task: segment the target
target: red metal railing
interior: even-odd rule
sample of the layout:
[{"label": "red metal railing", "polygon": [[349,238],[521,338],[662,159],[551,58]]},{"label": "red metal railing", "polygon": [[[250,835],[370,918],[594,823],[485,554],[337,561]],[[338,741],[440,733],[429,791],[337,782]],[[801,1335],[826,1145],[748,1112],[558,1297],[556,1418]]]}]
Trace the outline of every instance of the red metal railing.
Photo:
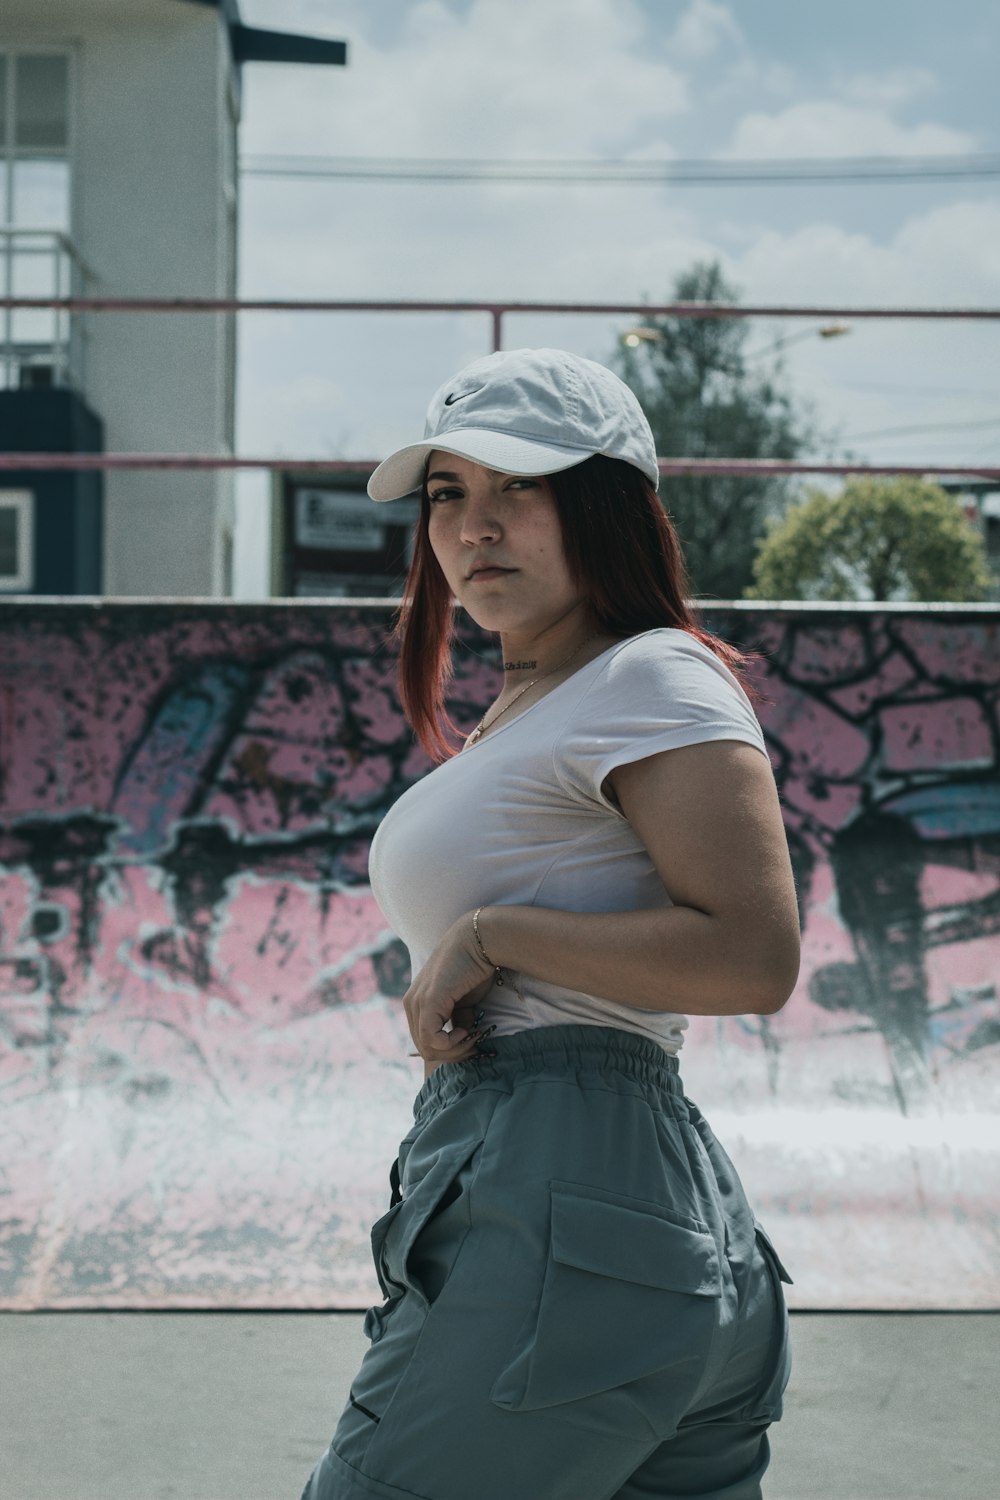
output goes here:
[{"label": "red metal railing", "polygon": [[[502,319],[507,314],[562,314],[710,319],[785,318],[999,321],[1000,307],[862,307],[843,305],[788,306],[685,302],[662,303],[612,302],[607,303],[312,299],[172,297],[42,297],[12,296],[0,298],[0,307],[15,310],[55,309],[72,313],[139,313],[231,314],[247,312],[296,312],[488,313],[492,320],[493,350],[501,349]],[[376,460],[344,461],[189,454],[94,454],[0,453],[0,470],[77,469],[294,469],[301,472],[372,472]],[[943,475],[994,479],[1000,477],[1000,468],[989,464],[973,466],[802,463],[773,460],[704,460],[682,458],[659,460],[661,474],[690,475],[892,474]]]},{"label": "red metal railing", "polygon": [[[300,473],[347,473],[367,476],[377,467],[379,460],[294,459],[284,455],[267,457],[185,454],[0,452],[0,470],[288,470]],[[659,472],[664,475],[745,476],[770,477],[799,474],[930,475],[1000,479],[1000,467],[988,465],[965,467],[950,465],[881,464],[838,464],[772,460],[687,459],[658,459]]]},{"label": "red metal railing", "polygon": [[967,308],[861,307],[837,305],[804,306],[776,306],[687,302],[656,304],[631,302],[583,303],[559,302],[477,301],[278,299],[183,297],[88,297],[48,298],[23,296],[0,298],[0,307],[24,310],[58,309],[72,313],[130,312],[135,313],[343,312],[450,313],[485,312],[493,319],[493,351],[501,349],[502,319],[507,314],[576,314],[703,318],[797,317],[816,318],[951,320],[1000,320],[1000,308]]}]

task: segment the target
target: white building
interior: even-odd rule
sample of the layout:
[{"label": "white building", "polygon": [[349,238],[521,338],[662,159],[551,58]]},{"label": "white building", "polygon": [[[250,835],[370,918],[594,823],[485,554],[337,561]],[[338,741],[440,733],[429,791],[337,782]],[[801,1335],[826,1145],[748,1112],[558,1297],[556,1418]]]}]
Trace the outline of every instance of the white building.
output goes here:
[{"label": "white building", "polygon": [[[344,45],[243,27],[234,0],[1,0],[0,27],[0,245],[5,287],[18,295],[79,294],[108,297],[236,296],[237,152],[242,61],[344,62]],[[109,452],[233,453],[236,319],[220,314],[94,313],[69,320],[63,314],[0,311],[0,447],[10,452],[37,447],[38,402],[69,392],[103,423],[103,447]],[[0,473],[0,586],[10,592],[79,592],[126,596],[219,596],[231,593],[234,511],[232,472],[108,471],[102,485],[91,476],[89,506],[72,507],[92,533],[68,543],[59,519],[70,512],[49,509],[56,474]],[[95,562],[91,572],[48,567],[45,550],[69,546],[89,546]],[[45,584],[55,575],[84,578],[81,588]]]}]

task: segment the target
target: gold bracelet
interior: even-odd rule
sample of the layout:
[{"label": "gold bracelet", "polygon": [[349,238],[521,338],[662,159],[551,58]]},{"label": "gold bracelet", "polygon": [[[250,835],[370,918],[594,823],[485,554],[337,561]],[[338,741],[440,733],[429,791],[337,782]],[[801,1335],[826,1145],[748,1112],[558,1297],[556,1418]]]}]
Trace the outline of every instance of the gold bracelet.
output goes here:
[{"label": "gold bracelet", "polygon": [[[498,966],[494,964],[487,954],[483,945],[479,930],[478,919],[484,907],[480,906],[473,914],[473,924],[475,939],[480,952],[484,960],[489,967],[494,969],[499,976],[500,971]],[[502,983],[502,979],[498,982]]]},{"label": "gold bracelet", "polygon": [[[501,967],[493,963],[486,952],[480,935],[478,921],[480,914],[486,908],[482,906],[473,913],[473,924],[475,939],[480,952],[486,964],[493,968],[495,976],[495,983],[497,987],[504,987],[505,983]],[[524,997],[515,981],[511,979],[511,984],[518,999],[523,1001]]]}]

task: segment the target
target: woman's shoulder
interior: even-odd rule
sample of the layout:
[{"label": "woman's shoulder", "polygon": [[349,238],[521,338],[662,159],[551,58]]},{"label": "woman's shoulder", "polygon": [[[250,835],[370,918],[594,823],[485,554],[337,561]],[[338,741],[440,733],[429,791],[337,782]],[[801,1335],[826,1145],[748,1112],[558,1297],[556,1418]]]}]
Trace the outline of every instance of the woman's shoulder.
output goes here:
[{"label": "woman's shoulder", "polygon": [[682,672],[688,667],[700,674],[706,668],[739,687],[738,679],[722,659],[703,641],[689,631],[678,627],[661,627],[642,632],[621,640],[604,655],[608,677],[636,676],[646,672],[657,674]]},{"label": "woman's shoulder", "polygon": [[557,769],[564,784],[590,798],[605,799],[600,789],[607,774],[618,765],[652,754],[721,739],[743,740],[766,753],[762,731],[751,704],[737,677],[706,643],[684,630],[666,627],[644,632],[623,640],[603,654],[595,674],[568,713],[562,716],[555,751]]},{"label": "woman's shoulder", "polygon": [[591,726],[596,719],[632,719],[647,713],[656,721],[664,712],[689,712],[699,720],[755,719],[752,706],[738,677],[704,641],[680,628],[664,627],[642,632],[619,641],[592,664],[594,670],[577,701],[576,709]]}]

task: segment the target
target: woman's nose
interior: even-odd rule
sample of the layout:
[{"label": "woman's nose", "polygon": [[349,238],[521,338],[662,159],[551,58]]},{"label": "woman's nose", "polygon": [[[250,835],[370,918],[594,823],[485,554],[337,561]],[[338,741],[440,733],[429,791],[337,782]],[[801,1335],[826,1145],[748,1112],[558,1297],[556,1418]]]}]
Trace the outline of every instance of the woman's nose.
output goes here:
[{"label": "woman's nose", "polygon": [[470,498],[466,506],[462,521],[462,538],[476,545],[483,540],[495,539],[500,529],[493,509],[488,501],[477,501]]}]

